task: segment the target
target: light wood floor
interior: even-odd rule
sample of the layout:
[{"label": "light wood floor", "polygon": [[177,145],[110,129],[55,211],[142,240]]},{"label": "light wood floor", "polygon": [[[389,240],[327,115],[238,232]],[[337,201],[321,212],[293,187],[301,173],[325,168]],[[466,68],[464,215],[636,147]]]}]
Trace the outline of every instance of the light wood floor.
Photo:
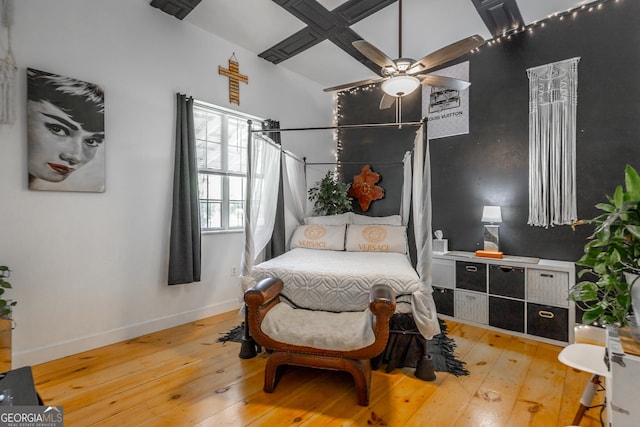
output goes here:
[{"label": "light wood floor", "polygon": [[[398,369],[388,374],[382,369],[373,373],[370,406],[357,406],[353,382],[348,374],[292,367],[286,371],[272,395],[262,391],[265,354],[249,360],[238,359],[239,343],[217,343],[217,337],[241,322],[235,312],[220,315],[32,367],[36,386],[45,404],[64,406],[65,426],[245,426],[444,426],[570,426],[583,385],[588,381],[588,375],[566,367],[557,361],[558,347],[449,321],[449,335],[456,340],[458,357],[466,363],[471,375],[459,377],[439,372],[436,382],[425,382],[413,377],[413,369]],[[599,409],[591,409],[582,422],[582,426],[599,426]],[[604,392],[599,392],[597,398],[602,402]]]}]

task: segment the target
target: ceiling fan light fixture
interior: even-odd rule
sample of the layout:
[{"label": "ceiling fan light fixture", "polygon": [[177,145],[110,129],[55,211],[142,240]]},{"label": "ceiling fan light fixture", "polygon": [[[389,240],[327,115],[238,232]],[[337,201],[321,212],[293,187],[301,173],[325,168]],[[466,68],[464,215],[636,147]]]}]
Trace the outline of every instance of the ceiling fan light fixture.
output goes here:
[{"label": "ceiling fan light fixture", "polygon": [[384,81],[381,86],[382,90],[387,94],[391,96],[398,97],[404,96],[409,94],[416,90],[420,85],[420,80],[414,76],[404,75],[399,75],[401,76],[396,76]]}]

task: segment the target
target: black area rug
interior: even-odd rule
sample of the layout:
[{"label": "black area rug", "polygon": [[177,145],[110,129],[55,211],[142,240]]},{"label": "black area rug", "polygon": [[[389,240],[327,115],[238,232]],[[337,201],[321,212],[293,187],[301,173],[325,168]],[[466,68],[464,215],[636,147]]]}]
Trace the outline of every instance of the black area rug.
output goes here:
[{"label": "black area rug", "polygon": [[[416,367],[417,363],[424,354],[424,337],[407,331],[404,318],[397,318],[395,324],[392,320],[392,330],[401,331],[391,334],[387,347],[381,356],[381,363],[387,364],[387,372],[391,371],[396,367]],[[457,376],[468,375],[469,371],[465,367],[465,362],[458,360],[455,351],[456,345],[454,339],[447,336],[447,326],[445,321],[439,319],[442,333],[427,341],[427,353],[432,357],[435,371],[452,373]],[[232,342],[240,343],[244,334],[244,327],[241,323],[216,340],[221,343]]]},{"label": "black area rug", "polygon": [[411,314],[396,313],[392,317],[390,323],[391,332],[388,343],[380,358],[380,363],[387,365],[386,371],[390,372],[397,367],[416,367],[419,360],[423,358],[426,342],[427,354],[432,358],[435,371],[452,373],[457,376],[468,375],[469,371],[465,367],[465,362],[458,360],[455,353],[456,345],[454,339],[447,336],[447,325],[444,320],[438,319],[442,333],[427,341],[417,330]]},{"label": "black area rug", "polygon": [[241,343],[244,333],[244,322],[239,325],[233,328],[221,337],[217,339],[217,342],[225,343],[229,341],[234,342]]}]

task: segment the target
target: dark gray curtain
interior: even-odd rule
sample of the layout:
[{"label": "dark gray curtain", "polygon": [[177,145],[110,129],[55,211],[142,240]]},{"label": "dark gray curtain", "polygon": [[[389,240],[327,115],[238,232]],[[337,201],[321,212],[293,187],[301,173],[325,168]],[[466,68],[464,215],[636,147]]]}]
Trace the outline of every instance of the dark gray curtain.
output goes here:
[{"label": "dark gray curtain", "polygon": [[[282,254],[286,251],[285,232],[284,206],[283,193],[283,174],[280,172],[277,206],[274,228],[271,239],[265,248],[264,252],[266,260],[273,258]],[[278,129],[280,125],[279,121],[269,119],[262,122],[262,129]],[[270,132],[266,135],[279,145],[281,145],[281,136],[279,132]],[[281,162],[281,168],[285,165]]]},{"label": "dark gray curtain", "polygon": [[168,281],[169,285],[197,282],[201,280],[201,241],[198,184],[197,157],[195,143],[195,134],[193,112],[193,98],[182,94],[177,94],[176,135],[175,158],[173,190],[173,202],[171,222],[169,261]]}]

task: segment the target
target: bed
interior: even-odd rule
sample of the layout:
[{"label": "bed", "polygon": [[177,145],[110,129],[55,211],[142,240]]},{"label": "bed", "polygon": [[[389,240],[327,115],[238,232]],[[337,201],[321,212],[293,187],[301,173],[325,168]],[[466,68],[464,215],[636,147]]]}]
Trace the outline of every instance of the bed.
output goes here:
[{"label": "bed", "polygon": [[[368,290],[377,283],[389,284],[396,294],[410,294],[421,289],[422,285],[417,274],[405,255],[397,253],[350,252],[342,251],[295,248],[288,252],[254,267],[253,277],[258,281],[268,277],[278,277],[284,281],[283,296],[296,305],[307,309],[338,312],[345,311],[362,311],[368,306]],[[410,310],[409,304],[398,304],[398,311],[406,312]]]},{"label": "bed", "polygon": [[[399,225],[399,216],[377,218],[348,214],[342,216],[305,218],[305,224],[298,227],[291,238],[291,250],[277,257],[254,266],[251,276],[256,282],[269,277],[281,278],[285,284],[282,293],[286,302],[296,307],[314,310],[339,312],[365,310],[368,304],[368,293],[372,286],[379,283],[388,284],[395,292],[398,300],[396,312],[411,313],[421,335],[429,339],[440,332],[430,285],[425,285],[413,267],[407,254],[406,226]],[[339,224],[342,220],[349,223]]]},{"label": "bed", "polygon": [[[370,286],[377,283],[387,283],[400,295],[396,309],[398,317],[409,318],[417,330],[417,337],[430,339],[441,332],[431,288],[431,190],[428,142],[425,122],[402,123],[406,126],[419,126],[415,136],[413,150],[406,152],[402,160],[403,176],[399,214],[386,217],[374,217],[349,213],[327,217],[305,217],[307,194],[305,161],[290,161],[295,157],[272,142],[261,133],[328,129],[401,127],[399,123],[373,124],[318,128],[263,129],[257,132],[249,131],[246,199],[252,202],[245,205],[245,246],[242,257],[240,281],[243,292],[264,277],[277,277],[284,280],[283,294],[291,305],[309,309],[330,311],[363,310]],[[279,177],[279,161],[281,154],[284,204],[289,217],[296,222],[281,225],[279,231],[291,243],[284,254],[257,265],[253,263],[273,236]],[[409,259],[406,228],[411,217],[417,264],[414,269]],[[240,356],[248,359],[252,353],[249,332],[245,330],[246,351]],[[289,226],[296,227],[292,238]],[[387,241],[380,241],[383,234]]]}]

